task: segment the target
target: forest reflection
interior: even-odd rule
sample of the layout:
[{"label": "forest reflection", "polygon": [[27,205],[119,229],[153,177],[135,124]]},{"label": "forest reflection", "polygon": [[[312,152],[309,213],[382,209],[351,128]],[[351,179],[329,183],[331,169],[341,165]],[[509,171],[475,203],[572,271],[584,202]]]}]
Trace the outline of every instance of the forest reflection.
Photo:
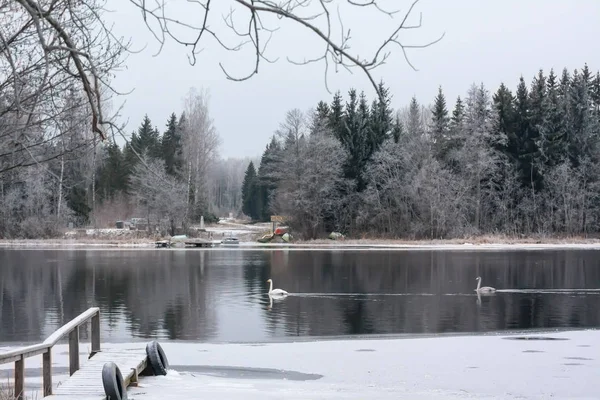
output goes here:
[{"label": "forest reflection", "polygon": [[[131,250],[97,249],[93,250],[0,250],[0,342],[33,342],[44,338],[55,329],[91,306],[100,306],[102,315],[103,341],[128,341],[149,338],[210,341],[257,341],[294,336],[502,331],[507,329],[600,327],[600,291],[590,290],[600,288],[600,259],[597,251],[584,250],[475,252],[453,251],[334,251],[252,250]],[[270,277],[278,287],[293,293],[288,298],[269,301],[266,281]],[[496,287],[500,292],[492,296],[476,296],[476,276],[482,276],[482,284]],[[573,292],[545,292],[549,289],[580,289]],[[501,292],[509,289],[529,289],[524,292]]]}]

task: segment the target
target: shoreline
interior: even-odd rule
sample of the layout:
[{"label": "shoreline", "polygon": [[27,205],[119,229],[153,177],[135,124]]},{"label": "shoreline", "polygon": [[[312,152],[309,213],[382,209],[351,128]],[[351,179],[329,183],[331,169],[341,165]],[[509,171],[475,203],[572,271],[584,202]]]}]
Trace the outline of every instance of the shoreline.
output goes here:
[{"label": "shoreline", "polygon": [[[300,241],[292,243],[272,243],[242,242],[238,245],[230,246],[217,245],[204,250],[323,250],[464,250],[468,251],[487,250],[536,250],[569,249],[589,249],[600,250],[600,239],[582,238],[528,238],[518,239],[499,237],[487,237],[483,238],[436,240],[351,239],[335,241],[327,239]],[[78,239],[0,239],[0,248],[11,249],[19,248],[23,249],[48,248],[87,248],[154,249],[156,240],[150,239],[96,239],[92,238]],[[179,247],[156,250],[199,250],[193,248]]]}]

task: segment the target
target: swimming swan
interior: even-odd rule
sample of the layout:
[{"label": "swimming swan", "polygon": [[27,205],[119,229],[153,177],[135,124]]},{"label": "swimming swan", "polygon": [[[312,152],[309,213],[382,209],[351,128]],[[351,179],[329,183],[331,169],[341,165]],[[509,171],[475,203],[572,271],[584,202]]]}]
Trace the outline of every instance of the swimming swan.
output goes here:
[{"label": "swimming swan", "polygon": [[288,295],[288,292],[284,290],[280,289],[273,289],[273,281],[270,279],[268,279],[267,282],[270,283],[270,286],[268,294],[271,296],[277,296]]},{"label": "swimming swan", "polygon": [[496,289],[488,286],[480,287],[481,283],[481,277],[477,277],[476,280],[478,281],[477,288],[474,290],[478,293],[491,293],[496,292]]}]

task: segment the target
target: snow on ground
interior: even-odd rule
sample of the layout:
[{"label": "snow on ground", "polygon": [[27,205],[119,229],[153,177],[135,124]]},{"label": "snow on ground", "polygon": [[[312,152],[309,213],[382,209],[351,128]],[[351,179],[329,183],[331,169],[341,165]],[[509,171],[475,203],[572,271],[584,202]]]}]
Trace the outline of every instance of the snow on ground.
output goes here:
[{"label": "snow on ground", "polygon": [[[129,398],[141,400],[186,399],[323,399],[522,399],[600,399],[600,382],[597,378],[600,367],[600,330],[515,335],[445,336],[419,338],[322,340],[278,343],[230,344],[177,342],[161,342],[172,368],[167,376],[143,377],[138,388],[129,388]],[[26,361],[26,368],[36,368],[37,373],[26,371],[28,385],[36,385],[35,376],[40,376],[41,356]],[[66,345],[62,345],[53,352],[53,363],[64,371],[68,362]],[[129,348],[142,346],[146,343],[104,345],[104,348]],[[0,376],[4,379],[12,364],[0,366]],[[85,360],[86,345],[82,345],[82,364]],[[61,379],[55,375],[55,383]]]}]

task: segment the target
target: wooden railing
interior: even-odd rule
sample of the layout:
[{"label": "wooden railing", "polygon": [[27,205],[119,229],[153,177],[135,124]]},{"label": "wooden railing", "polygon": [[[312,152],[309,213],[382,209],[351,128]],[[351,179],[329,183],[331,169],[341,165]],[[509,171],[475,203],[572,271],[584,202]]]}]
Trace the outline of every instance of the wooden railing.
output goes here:
[{"label": "wooden railing", "polygon": [[48,396],[52,394],[52,348],[63,338],[68,335],[69,351],[69,371],[72,376],[79,368],[79,331],[81,326],[91,320],[91,352],[90,357],[100,351],[100,313],[99,308],[94,307],[89,309],[63,326],[52,334],[42,343],[29,346],[9,351],[4,353],[0,353],[0,364],[15,362],[14,377],[14,393],[15,399],[22,400],[24,391],[24,381],[25,359],[36,356],[41,354],[43,359],[43,397]]}]

